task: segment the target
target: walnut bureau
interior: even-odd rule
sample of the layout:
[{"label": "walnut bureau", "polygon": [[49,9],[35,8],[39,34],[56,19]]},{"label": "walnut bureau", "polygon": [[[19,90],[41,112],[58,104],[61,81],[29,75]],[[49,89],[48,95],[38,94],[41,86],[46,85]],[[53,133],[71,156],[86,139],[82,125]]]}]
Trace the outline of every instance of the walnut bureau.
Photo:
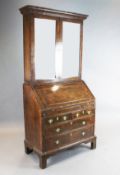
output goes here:
[{"label": "walnut bureau", "polygon": [[[83,30],[83,20],[87,19],[87,15],[86,15],[43,8],[43,7],[30,6],[26,6],[19,9],[23,15],[24,53],[24,82],[23,86],[24,102],[24,108],[25,130],[25,150],[27,154],[28,154],[34,151],[39,155],[41,168],[46,168],[47,162],[47,158],[52,155],[62,150],[67,149],[76,145],[83,143],[91,143],[91,149],[96,148],[95,123],[95,98],[91,92],[88,87],[82,79],[81,75],[82,71],[82,64]],[[63,78],[55,75],[55,79],[36,79],[35,74],[35,18],[47,19],[49,20],[54,19],[56,22],[56,26],[55,45],[63,42],[62,34],[63,30],[63,21],[80,24],[81,28],[80,33],[80,39],[79,70],[79,75],[74,77]]]}]

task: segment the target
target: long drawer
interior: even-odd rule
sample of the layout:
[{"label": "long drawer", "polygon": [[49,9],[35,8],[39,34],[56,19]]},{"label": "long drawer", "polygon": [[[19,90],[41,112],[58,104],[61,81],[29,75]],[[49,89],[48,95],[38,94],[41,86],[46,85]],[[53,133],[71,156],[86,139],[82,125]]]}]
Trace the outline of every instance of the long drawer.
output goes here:
[{"label": "long drawer", "polygon": [[79,141],[83,141],[88,138],[93,136],[94,134],[94,125],[84,128],[82,128],[75,130],[69,132],[69,133],[61,135],[54,137],[52,137],[48,139],[46,139],[46,151],[47,151],[60,148],[60,147],[74,143]]},{"label": "long drawer", "polygon": [[54,137],[56,135],[60,135],[64,133],[64,132],[68,132],[74,129],[75,129],[88,126],[94,124],[94,117],[90,117],[89,116],[81,118],[77,119],[74,119],[70,121],[67,121],[63,123],[59,123],[55,125],[51,125],[51,126],[45,128],[45,137],[47,138]]}]

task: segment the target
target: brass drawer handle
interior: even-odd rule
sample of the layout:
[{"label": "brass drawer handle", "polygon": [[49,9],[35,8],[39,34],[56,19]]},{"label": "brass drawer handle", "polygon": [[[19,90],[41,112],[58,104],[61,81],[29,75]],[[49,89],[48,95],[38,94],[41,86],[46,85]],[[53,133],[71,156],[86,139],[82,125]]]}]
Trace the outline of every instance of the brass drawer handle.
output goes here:
[{"label": "brass drawer handle", "polygon": [[56,117],[56,120],[59,121],[59,117]]},{"label": "brass drawer handle", "polygon": [[87,111],[87,114],[90,115],[91,113],[91,111]]},{"label": "brass drawer handle", "polygon": [[56,132],[58,133],[62,130],[60,128],[56,128]]},{"label": "brass drawer handle", "polygon": [[83,136],[87,135],[86,134],[86,132],[84,131],[80,134]]},{"label": "brass drawer handle", "polygon": [[55,143],[57,145],[61,142],[58,140],[56,140]]},{"label": "brass drawer handle", "polygon": [[67,116],[63,116],[63,119],[64,121],[67,120]]},{"label": "brass drawer handle", "polygon": [[50,124],[54,123],[53,122],[53,119],[49,119],[48,122]]},{"label": "brass drawer handle", "polygon": [[87,122],[86,121],[82,121],[82,125],[86,125]]},{"label": "brass drawer handle", "polygon": [[85,113],[84,109],[82,112],[83,116]]},{"label": "brass drawer handle", "polygon": [[78,118],[79,117],[79,113],[76,113],[76,117]]}]

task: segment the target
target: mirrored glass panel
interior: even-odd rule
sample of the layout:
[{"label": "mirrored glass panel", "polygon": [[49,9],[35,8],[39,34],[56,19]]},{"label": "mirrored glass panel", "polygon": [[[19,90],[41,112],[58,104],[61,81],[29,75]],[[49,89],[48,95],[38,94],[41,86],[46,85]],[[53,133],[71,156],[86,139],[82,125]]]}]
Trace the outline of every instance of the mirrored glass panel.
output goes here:
[{"label": "mirrored glass panel", "polygon": [[55,78],[55,30],[56,22],[55,20],[51,20],[35,18],[35,79],[51,79]]},{"label": "mirrored glass panel", "polygon": [[63,22],[63,57],[62,74],[62,78],[75,77],[79,75],[79,59],[80,43],[80,24],[68,22]]}]

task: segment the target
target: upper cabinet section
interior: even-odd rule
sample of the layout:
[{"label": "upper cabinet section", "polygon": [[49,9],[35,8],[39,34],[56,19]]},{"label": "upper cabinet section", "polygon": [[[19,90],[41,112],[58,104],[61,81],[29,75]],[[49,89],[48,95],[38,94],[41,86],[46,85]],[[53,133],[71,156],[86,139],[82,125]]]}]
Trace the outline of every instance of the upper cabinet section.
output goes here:
[{"label": "upper cabinet section", "polygon": [[67,79],[71,78],[76,77],[81,79],[82,69],[82,57],[83,35],[83,20],[87,18],[87,15],[82,15],[82,14],[60,11],[41,7],[31,6],[26,6],[20,9],[20,10],[23,15],[23,21],[24,43],[24,81],[31,81],[42,80],[42,82],[53,81],[60,81],[63,79]]}]

